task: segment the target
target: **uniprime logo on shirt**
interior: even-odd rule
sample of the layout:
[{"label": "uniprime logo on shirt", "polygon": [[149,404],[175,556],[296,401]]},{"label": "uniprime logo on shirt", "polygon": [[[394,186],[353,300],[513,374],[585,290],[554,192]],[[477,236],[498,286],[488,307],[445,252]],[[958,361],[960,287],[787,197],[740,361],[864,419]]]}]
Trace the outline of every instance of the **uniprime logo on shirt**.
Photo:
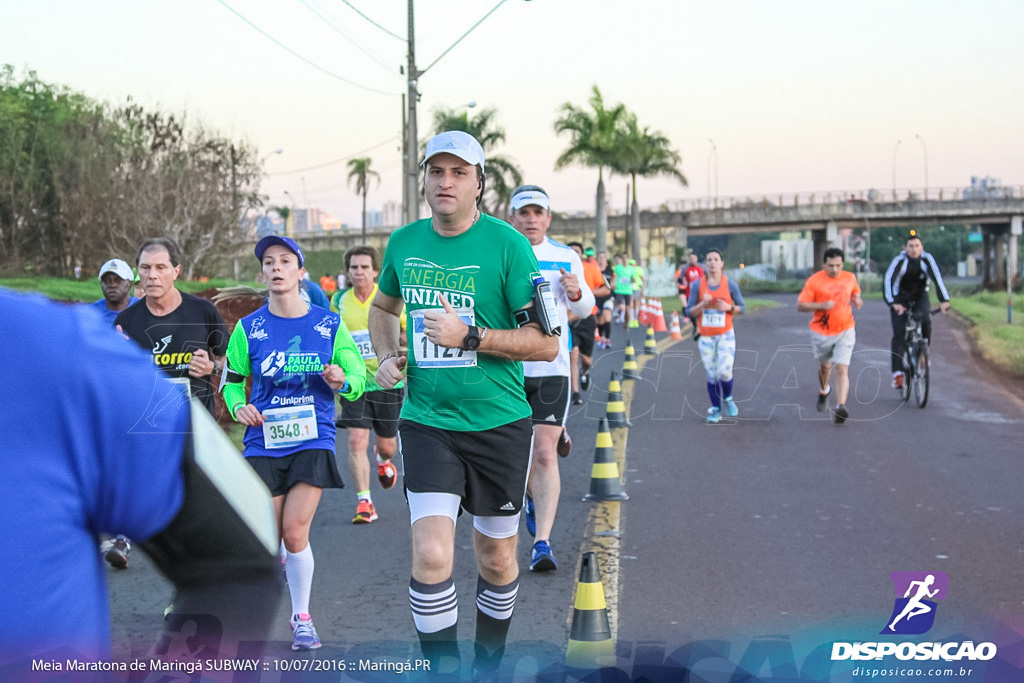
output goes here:
[{"label": "uniprime logo on shirt", "polygon": [[890,574],[894,589],[895,597],[893,610],[887,625],[880,633],[887,634],[918,635],[926,633],[933,626],[937,609],[937,601],[945,599],[949,583],[948,576],[942,572],[894,572]]},{"label": "uniprime logo on shirt", "polygon": [[[918,635],[926,633],[933,627],[937,613],[938,601],[945,600],[949,584],[949,577],[944,572],[931,571],[927,572],[894,572],[890,573],[894,594],[894,605],[886,625],[879,635]],[[941,661],[988,661],[997,655],[996,645],[990,642],[948,642],[833,642],[831,656],[831,661],[854,660],[881,660],[892,655],[899,660]]]}]

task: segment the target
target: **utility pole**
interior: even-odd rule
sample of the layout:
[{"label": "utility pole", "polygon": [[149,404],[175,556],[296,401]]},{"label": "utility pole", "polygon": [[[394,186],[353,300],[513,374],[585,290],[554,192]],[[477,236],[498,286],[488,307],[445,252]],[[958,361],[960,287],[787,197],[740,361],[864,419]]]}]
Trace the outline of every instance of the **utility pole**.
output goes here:
[{"label": "utility pole", "polygon": [[408,45],[406,73],[408,89],[403,109],[406,113],[406,121],[404,126],[403,189],[404,219],[407,224],[419,219],[419,160],[417,118],[417,110],[419,97],[418,88],[418,78],[428,71],[485,20],[508,0],[499,0],[496,5],[474,24],[422,71],[417,69],[415,59],[414,0],[407,0],[408,14]]},{"label": "utility pole", "polygon": [[402,122],[401,126],[402,134],[401,150],[402,156],[402,181],[400,226],[408,223],[408,214],[406,210],[406,201],[409,193],[408,188],[409,178],[407,172],[408,156],[409,152],[408,147],[407,101],[407,97],[405,93],[402,94]]},{"label": "utility pole", "polygon": [[407,76],[408,91],[406,97],[406,124],[405,128],[404,183],[404,219],[407,224],[419,219],[418,141],[417,120],[417,107],[419,95],[417,89],[418,72],[415,63],[414,0],[407,0],[408,12],[408,31]]},{"label": "utility pole", "polygon": [[238,222],[238,215],[239,211],[238,202],[238,190],[236,173],[237,155],[233,142],[230,146],[231,178],[232,196],[231,207],[233,228]]}]

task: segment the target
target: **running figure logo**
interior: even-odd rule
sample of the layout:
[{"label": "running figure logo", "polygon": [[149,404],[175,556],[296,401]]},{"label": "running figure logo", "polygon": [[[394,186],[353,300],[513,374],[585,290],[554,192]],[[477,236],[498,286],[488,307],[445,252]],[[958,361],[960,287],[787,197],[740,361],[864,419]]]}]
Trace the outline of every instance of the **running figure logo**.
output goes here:
[{"label": "running figure logo", "polygon": [[891,577],[895,593],[894,607],[888,624],[880,634],[891,634],[916,635],[926,633],[933,625],[937,607],[935,600],[945,600],[949,580],[945,572],[934,572],[892,572]]}]

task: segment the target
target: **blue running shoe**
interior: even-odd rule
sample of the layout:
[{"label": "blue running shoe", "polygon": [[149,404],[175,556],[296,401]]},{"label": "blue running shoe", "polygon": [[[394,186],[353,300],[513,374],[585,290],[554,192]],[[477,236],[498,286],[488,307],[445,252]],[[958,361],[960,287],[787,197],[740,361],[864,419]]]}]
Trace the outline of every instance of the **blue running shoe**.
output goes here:
[{"label": "blue running shoe", "polygon": [[291,647],[292,651],[320,649],[321,642],[313,625],[310,614],[295,614],[290,621],[293,631],[293,643]]},{"label": "blue running shoe", "polygon": [[712,406],[708,409],[707,414],[707,424],[715,424],[721,422],[721,408]]},{"label": "blue running shoe", "polygon": [[739,415],[739,411],[738,407],[734,401],[732,396],[724,398],[725,407],[725,411],[728,417],[736,417]]},{"label": "blue running shoe", "polygon": [[536,535],[536,524],[534,504],[531,497],[527,494],[526,496],[525,513],[525,520],[527,529],[532,538]]},{"label": "blue running shoe", "polygon": [[537,541],[533,546],[532,551],[530,571],[535,572],[542,572],[557,570],[557,565],[549,544],[547,541]]}]

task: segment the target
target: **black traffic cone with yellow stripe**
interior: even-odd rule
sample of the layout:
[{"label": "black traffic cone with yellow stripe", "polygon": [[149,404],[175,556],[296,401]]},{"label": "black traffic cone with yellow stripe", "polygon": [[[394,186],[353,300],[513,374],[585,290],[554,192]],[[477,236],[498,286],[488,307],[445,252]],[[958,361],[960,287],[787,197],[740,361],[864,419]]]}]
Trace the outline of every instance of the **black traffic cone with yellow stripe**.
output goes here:
[{"label": "black traffic cone with yellow stripe", "polygon": [[627,340],[627,345],[625,349],[625,354],[622,369],[622,376],[623,380],[635,380],[639,378],[639,374],[638,365],[636,359],[635,350],[630,340]]},{"label": "black traffic cone with yellow stripe", "polygon": [[596,553],[591,550],[583,554],[579,580],[577,587],[571,629],[566,650],[566,667],[577,669],[596,669],[615,665],[615,650],[612,638],[607,611],[607,606]]},{"label": "black traffic cone with yellow stripe", "polygon": [[592,475],[590,491],[582,501],[624,501],[630,498],[624,491],[620,479],[613,443],[607,419],[603,417],[599,424],[599,428],[596,440],[594,463],[592,467]]},{"label": "black traffic cone with yellow stripe", "polygon": [[619,377],[619,373],[612,371],[608,389],[609,395],[607,405],[606,414],[608,426],[612,428],[623,427],[633,427],[632,423],[629,421],[625,411],[625,406],[622,394],[622,389]]},{"label": "black traffic cone with yellow stripe", "polygon": [[646,336],[644,346],[644,353],[648,355],[656,355],[657,344],[653,327],[648,327],[646,331]]}]

